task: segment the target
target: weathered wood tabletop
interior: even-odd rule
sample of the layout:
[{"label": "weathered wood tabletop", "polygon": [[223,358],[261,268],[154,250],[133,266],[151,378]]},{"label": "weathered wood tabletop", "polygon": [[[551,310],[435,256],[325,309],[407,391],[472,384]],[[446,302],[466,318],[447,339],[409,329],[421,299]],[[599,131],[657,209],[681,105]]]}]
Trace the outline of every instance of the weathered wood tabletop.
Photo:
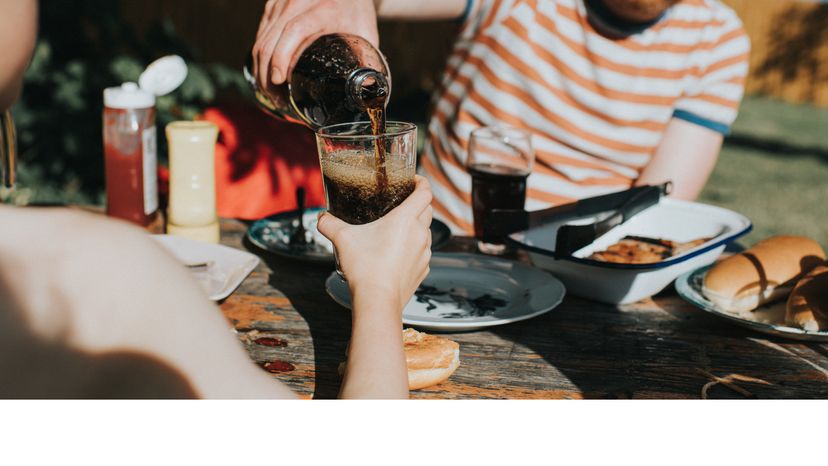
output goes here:
[{"label": "weathered wood tabletop", "polygon": [[[706,390],[708,398],[828,398],[828,344],[798,342],[759,334],[733,325],[697,309],[682,300],[671,288],[652,299],[618,308],[568,296],[559,307],[537,318],[481,331],[446,335],[460,344],[461,366],[450,379],[432,388],[411,392],[411,398],[457,399],[658,398],[701,398],[705,386],[717,377],[733,383],[713,384]],[[324,282],[333,268],[289,259],[260,250],[244,239],[246,224],[232,220],[222,220],[222,244],[253,251],[263,262],[221,306],[223,313],[236,328],[252,359],[304,397],[335,398],[341,382],[336,367],[343,361],[350,330],[350,312],[336,304],[325,292]],[[443,251],[470,251],[472,243],[468,238],[455,238]]]}]

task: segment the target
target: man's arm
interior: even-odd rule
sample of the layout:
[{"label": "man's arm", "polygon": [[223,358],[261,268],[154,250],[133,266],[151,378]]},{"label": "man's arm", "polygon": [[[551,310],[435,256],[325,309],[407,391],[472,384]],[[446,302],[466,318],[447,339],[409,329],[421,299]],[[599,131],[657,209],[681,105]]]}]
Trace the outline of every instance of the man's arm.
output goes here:
[{"label": "man's arm", "polygon": [[412,19],[443,19],[460,17],[466,9],[466,0],[303,0],[269,0],[264,9],[253,50],[253,71],[260,86],[266,88],[269,82],[278,85],[285,81],[298,51],[320,36],[333,33],[346,33],[361,36],[377,47],[379,41],[376,21],[377,15],[383,18]]},{"label": "man's arm", "polygon": [[31,57],[33,47],[35,42],[37,29],[37,13],[38,3],[32,0],[0,0],[0,47],[0,87],[0,113],[12,105],[17,98],[22,84],[23,75]]},{"label": "man's arm", "polygon": [[374,0],[377,16],[383,19],[412,19],[423,20],[452,19],[460,17],[464,12],[468,5],[475,0],[421,0],[417,1],[405,0]]},{"label": "man's arm", "polygon": [[701,192],[715,166],[723,141],[723,135],[710,129],[674,117],[668,124],[667,128],[654,156],[637,181],[636,185],[659,184],[669,180],[673,182],[672,196],[679,199],[695,200]]}]

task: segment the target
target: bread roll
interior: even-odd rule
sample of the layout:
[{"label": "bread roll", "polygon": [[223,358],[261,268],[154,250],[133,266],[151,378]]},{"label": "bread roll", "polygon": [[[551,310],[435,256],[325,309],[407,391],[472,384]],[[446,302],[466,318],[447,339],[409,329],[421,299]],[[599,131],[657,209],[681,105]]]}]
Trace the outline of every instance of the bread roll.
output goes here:
[{"label": "bread roll", "polygon": [[786,310],[786,324],[810,331],[823,331],[828,330],[828,264],[822,264],[811,270],[794,288],[788,300]]},{"label": "bread roll", "polygon": [[[435,385],[449,378],[459,366],[459,345],[455,342],[446,338],[440,337],[419,332],[413,329],[404,329],[403,334],[404,348],[408,373],[409,390],[415,390]],[[347,363],[343,362],[337,367],[340,375],[344,374]]]},{"label": "bread roll", "polygon": [[404,329],[403,336],[410,390],[415,390],[435,385],[449,378],[459,366],[459,345],[455,342],[446,338],[425,334],[412,329]]},{"label": "bread roll", "polygon": [[726,310],[739,312],[752,310],[764,304],[787,296],[794,284],[808,272],[825,260],[825,253],[818,243],[806,237],[794,236],[774,236],[758,243],[747,250],[723,260],[712,267],[705,276],[703,287],[703,294],[716,305]]}]

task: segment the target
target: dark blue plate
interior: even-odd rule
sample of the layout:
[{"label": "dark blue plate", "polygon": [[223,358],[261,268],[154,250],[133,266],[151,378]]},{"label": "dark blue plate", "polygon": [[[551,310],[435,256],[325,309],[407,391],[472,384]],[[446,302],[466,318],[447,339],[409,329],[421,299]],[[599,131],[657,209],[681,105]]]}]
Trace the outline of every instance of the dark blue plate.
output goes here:
[{"label": "dark blue plate", "polygon": [[[326,209],[322,207],[312,207],[305,210],[303,221],[306,229],[306,239],[308,244],[299,246],[290,244],[290,237],[298,226],[297,214],[296,210],[279,213],[256,221],[248,228],[247,237],[251,243],[264,250],[287,257],[315,262],[333,263],[334,259],[332,244],[318,232],[316,226],[318,214]],[[449,227],[441,221],[434,219],[431,224],[432,244],[432,250],[437,250],[445,245],[451,239],[451,233]]]}]

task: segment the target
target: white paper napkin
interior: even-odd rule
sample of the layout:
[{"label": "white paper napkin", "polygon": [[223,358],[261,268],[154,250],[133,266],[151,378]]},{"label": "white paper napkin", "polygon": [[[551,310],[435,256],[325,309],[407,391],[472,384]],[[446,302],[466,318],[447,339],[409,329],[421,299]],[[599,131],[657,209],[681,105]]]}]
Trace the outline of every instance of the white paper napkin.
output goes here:
[{"label": "white paper napkin", "polygon": [[194,267],[190,269],[193,276],[199,283],[211,300],[221,300],[229,296],[259,264],[259,258],[247,252],[225,246],[207,243],[169,235],[153,235],[152,237],[184,265],[201,264],[207,264],[206,266]]}]

